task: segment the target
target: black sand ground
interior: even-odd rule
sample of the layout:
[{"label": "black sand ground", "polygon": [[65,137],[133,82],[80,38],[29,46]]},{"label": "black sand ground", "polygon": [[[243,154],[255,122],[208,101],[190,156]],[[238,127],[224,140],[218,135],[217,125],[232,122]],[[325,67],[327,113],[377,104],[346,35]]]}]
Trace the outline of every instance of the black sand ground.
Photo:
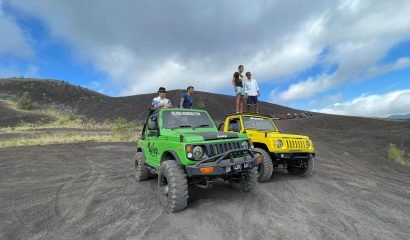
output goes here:
[{"label": "black sand ground", "polygon": [[388,143],[394,143],[409,146],[410,125],[408,121],[397,122],[329,116],[325,115],[303,120],[281,121],[281,128],[291,132],[303,132],[311,136],[317,149],[316,173],[308,178],[290,176],[282,169],[275,171],[275,178],[268,182],[259,184],[251,193],[239,193],[220,181],[213,190],[196,192],[190,198],[188,207],[185,211],[174,214],[166,214],[159,205],[156,179],[138,183],[133,178],[133,157],[135,150],[133,144],[118,143],[114,144],[78,144],[0,149],[0,239],[258,239],[410,239],[410,169],[391,162],[386,159]]}]

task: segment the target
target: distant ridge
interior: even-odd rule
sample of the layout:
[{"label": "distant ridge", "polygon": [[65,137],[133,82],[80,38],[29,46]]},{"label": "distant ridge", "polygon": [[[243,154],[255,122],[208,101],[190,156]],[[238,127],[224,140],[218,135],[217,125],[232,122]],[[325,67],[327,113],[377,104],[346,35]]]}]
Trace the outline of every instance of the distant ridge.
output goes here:
[{"label": "distant ridge", "polygon": [[[113,119],[121,116],[130,121],[144,121],[147,115],[152,99],[158,94],[154,93],[136,95],[121,97],[111,97],[91,90],[81,86],[77,86],[61,80],[25,78],[6,78],[0,80],[0,98],[12,98],[16,99],[26,91],[30,92],[34,103],[42,107],[55,106],[67,106],[77,110],[79,114],[82,114],[100,121],[107,119]],[[207,110],[215,120],[220,121],[224,118],[226,114],[235,110],[235,97],[231,96],[199,91],[195,91],[194,98],[194,107]],[[260,112],[272,114],[282,114],[292,112],[301,112],[298,110],[265,102],[260,102]],[[167,96],[175,104],[179,99],[179,95],[185,90],[170,90]]]},{"label": "distant ridge", "polygon": [[391,115],[386,118],[395,119],[410,119],[410,112],[409,114],[399,115]]}]

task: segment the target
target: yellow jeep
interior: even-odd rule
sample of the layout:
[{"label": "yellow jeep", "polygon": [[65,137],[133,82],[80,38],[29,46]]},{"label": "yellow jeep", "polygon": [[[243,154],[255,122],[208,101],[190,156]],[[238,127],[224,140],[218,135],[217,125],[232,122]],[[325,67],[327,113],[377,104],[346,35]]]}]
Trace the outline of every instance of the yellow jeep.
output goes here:
[{"label": "yellow jeep", "polygon": [[264,157],[264,162],[258,166],[258,182],[268,181],[272,176],[273,168],[282,165],[290,174],[302,176],[307,176],[312,174],[314,169],[314,164],[315,150],[311,140],[306,136],[281,133],[273,121],[270,115],[251,113],[234,113],[227,116],[224,123],[219,126],[220,131],[229,132],[235,132],[246,133],[253,143],[255,150],[261,153]]}]

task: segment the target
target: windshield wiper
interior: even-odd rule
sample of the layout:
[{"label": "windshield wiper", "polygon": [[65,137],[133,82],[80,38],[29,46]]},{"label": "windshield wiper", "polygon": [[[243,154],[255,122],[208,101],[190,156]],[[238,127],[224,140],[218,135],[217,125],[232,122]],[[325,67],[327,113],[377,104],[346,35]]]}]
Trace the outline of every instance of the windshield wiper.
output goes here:
[{"label": "windshield wiper", "polygon": [[189,125],[178,125],[180,126],[173,127],[170,129],[184,128],[193,128],[193,126]]},{"label": "windshield wiper", "polygon": [[212,125],[206,124],[203,124],[199,125],[193,128],[207,127],[210,127]]}]

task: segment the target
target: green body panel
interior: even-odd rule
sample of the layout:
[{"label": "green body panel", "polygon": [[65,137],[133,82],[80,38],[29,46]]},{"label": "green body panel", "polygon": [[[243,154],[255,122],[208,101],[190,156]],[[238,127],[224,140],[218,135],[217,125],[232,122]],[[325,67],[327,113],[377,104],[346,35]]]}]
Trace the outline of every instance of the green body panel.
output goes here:
[{"label": "green body panel", "polygon": [[[176,155],[180,164],[184,166],[197,164],[199,160],[188,159],[185,149],[186,149],[187,145],[202,145],[214,143],[223,143],[237,141],[249,141],[248,135],[239,133],[237,138],[206,140],[201,136],[194,134],[207,133],[213,133],[217,134],[220,133],[212,120],[212,126],[195,128],[178,128],[174,129],[164,128],[164,124],[162,114],[166,111],[174,111],[199,112],[202,114],[210,115],[206,111],[194,109],[161,109],[157,111],[158,117],[158,127],[160,134],[159,136],[150,135],[150,130],[145,129],[145,139],[140,139],[137,143],[137,147],[143,151],[146,159],[147,164],[157,169],[161,166],[161,161],[166,154],[172,154]],[[150,119],[148,119],[146,125],[148,125]]]}]

